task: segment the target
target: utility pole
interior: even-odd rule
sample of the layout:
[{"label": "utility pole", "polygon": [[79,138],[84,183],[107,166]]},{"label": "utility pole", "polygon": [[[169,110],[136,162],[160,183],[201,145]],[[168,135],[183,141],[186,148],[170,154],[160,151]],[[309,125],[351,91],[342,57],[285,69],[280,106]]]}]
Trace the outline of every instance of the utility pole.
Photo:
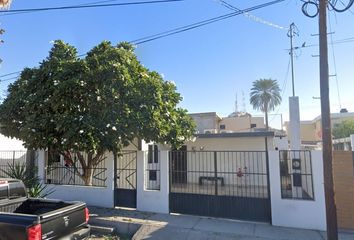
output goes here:
[{"label": "utility pole", "polygon": [[318,11],[319,17],[319,36],[320,58],[320,87],[321,109],[322,138],[323,146],[324,181],[325,194],[326,210],[327,234],[327,239],[332,240],[338,240],[338,235],[337,216],[334,195],[333,173],[332,166],[332,148],[331,125],[330,112],[329,89],[329,81],[328,58],[327,31],[327,8],[328,0],[319,0],[319,6]]},{"label": "utility pole", "polygon": [[300,118],[299,99],[299,97],[295,95],[294,63],[294,52],[293,39],[295,35],[298,35],[297,26],[293,23],[291,23],[287,35],[290,39],[290,52],[291,62],[292,84],[292,95],[289,99],[289,116],[290,120],[289,124],[290,134],[290,146],[291,150],[300,150],[301,148],[301,138],[300,134],[301,130]]},{"label": "utility pole", "polygon": [[293,98],[295,95],[294,78],[294,57],[293,38],[296,33],[295,34],[294,28],[296,27],[294,23],[291,23],[290,26],[289,33],[288,31],[288,36],[290,39],[290,46],[291,64],[292,82],[292,90]]}]

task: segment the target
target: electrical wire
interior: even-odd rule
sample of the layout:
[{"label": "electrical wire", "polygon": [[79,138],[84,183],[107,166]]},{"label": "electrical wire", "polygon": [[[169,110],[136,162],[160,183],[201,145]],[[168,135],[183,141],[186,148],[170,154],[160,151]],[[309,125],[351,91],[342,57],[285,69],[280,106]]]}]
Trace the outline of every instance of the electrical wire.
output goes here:
[{"label": "electrical wire", "polygon": [[153,0],[155,1],[150,1],[130,2],[117,3],[97,4],[90,4],[82,5],[84,4],[68,6],[52,7],[38,8],[18,9],[12,9],[4,11],[5,13],[1,15],[0,16],[12,15],[15,13],[25,13],[36,12],[45,11],[62,10],[77,9],[92,8],[113,7],[119,6],[140,5],[152,4],[165,3],[176,2],[185,1],[183,0]]},{"label": "electrical wire", "polygon": [[[316,17],[319,13],[319,5],[318,1],[320,0],[300,0],[303,2],[302,9],[303,14],[308,17],[312,18]],[[348,0],[350,1],[346,4],[342,3],[344,2],[340,0],[342,7],[337,7],[338,0],[329,0],[327,1],[329,10],[332,10],[336,12],[344,12],[348,10],[353,6],[354,2],[354,0]],[[309,7],[312,7],[316,10],[312,13],[309,13]]]},{"label": "electrical wire", "polygon": [[0,83],[13,80],[14,79],[16,79],[20,76],[16,76],[14,77],[13,77],[5,79],[0,79]]},{"label": "electrical wire", "polygon": [[134,40],[129,43],[136,44],[136,45],[148,42],[162,38],[180,33],[197,28],[216,22],[226,19],[252,11],[270,6],[284,1],[286,0],[276,0],[274,1],[273,1],[258,5],[245,9],[235,12],[223,15],[205,20],[195,23],[180,27],[170,30],[156,34]]},{"label": "electrical wire", "polygon": [[[282,100],[285,94],[286,89],[288,80],[288,77],[290,69],[291,58],[289,54],[289,58],[286,72],[285,77],[283,81],[282,87],[281,91],[282,91],[281,98]],[[280,110],[281,106],[279,106],[276,112],[273,117],[269,122],[269,124],[273,121],[278,114]]]},{"label": "electrical wire", "polygon": [[17,72],[7,73],[9,74],[0,75],[0,78],[12,75],[17,74],[22,72],[20,71],[15,71]]},{"label": "electrical wire", "polygon": [[[156,34],[151,35],[128,42],[135,45],[137,45],[142,44],[148,42],[173,35],[187,31],[207,25],[216,22],[236,16],[242,14],[246,12],[252,11],[270,6],[284,1],[286,0],[275,0],[262,4],[258,5],[242,10],[233,13],[227,14],[212,18],[195,23],[180,27],[176,28]],[[78,56],[81,57],[87,55],[86,53]],[[16,73],[20,73],[22,71],[20,71]]]},{"label": "electrical wire", "polygon": [[[335,73],[335,77],[337,88],[337,95],[340,109],[342,109],[340,93],[339,88],[339,86],[337,74],[336,60],[334,47],[333,40],[333,36],[334,35],[330,34],[330,42],[332,50],[333,60],[333,65]],[[332,32],[332,27],[330,14],[329,13],[328,18],[330,32]]]},{"label": "electrical wire", "polygon": [[[246,12],[246,13],[242,14],[246,17],[256,22],[263,24],[279,29],[283,30],[287,30],[288,29],[287,27],[283,27],[277,24],[275,24],[269,21],[263,19],[259,17],[258,17]],[[223,6],[231,10],[235,11],[239,11],[242,10],[238,8],[223,0],[219,0],[218,2]]]}]

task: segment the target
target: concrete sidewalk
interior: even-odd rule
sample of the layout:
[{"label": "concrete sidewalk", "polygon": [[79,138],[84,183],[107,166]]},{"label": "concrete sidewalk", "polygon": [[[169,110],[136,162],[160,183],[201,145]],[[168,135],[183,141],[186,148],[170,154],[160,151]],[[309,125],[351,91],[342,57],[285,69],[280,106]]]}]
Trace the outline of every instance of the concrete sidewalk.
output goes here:
[{"label": "concrete sidewalk", "polygon": [[[324,232],[310,230],[276,227],[268,224],[244,222],[232,220],[201,217],[197,216],[147,213],[132,210],[114,209],[109,209],[90,207],[90,211],[92,215],[90,223],[94,225],[99,225],[115,227],[118,232],[133,235],[132,239],[137,240],[146,239],[167,240],[229,240],[233,239],[248,240],[297,240],[301,239],[312,240],[326,240]],[[340,232],[340,240],[354,240],[354,232]]]}]

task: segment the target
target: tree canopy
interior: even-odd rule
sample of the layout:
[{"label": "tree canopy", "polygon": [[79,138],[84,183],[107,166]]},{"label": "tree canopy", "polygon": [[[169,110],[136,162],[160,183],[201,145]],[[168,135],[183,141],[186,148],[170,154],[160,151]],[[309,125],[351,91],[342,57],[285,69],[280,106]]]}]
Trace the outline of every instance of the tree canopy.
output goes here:
[{"label": "tree canopy", "polygon": [[352,134],[354,134],[354,120],[345,120],[340,123],[336,124],[334,124],[334,126],[332,130],[332,134],[334,137],[336,139],[349,137]]},{"label": "tree canopy", "polygon": [[259,110],[265,113],[266,123],[266,127],[268,130],[268,113],[269,111],[273,111],[276,106],[280,105],[282,99],[280,95],[280,88],[277,81],[276,80],[268,79],[260,79],[255,81],[254,81],[251,89],[250,98],[250,103],[253,107],[255,110]]},{"label": "tree canopy", "polygon": [[185,109],[177,107],[182,98],[176,91],[175,83],[164,81],[157,72],[149,70],[140,63],[135,55],[133,46],[125,42],[114,46],[109,42],[104,41],[90,50],[84,58],[79,58],[76,48],[61,41],[55,41],[48,57],[41,62],[38,67],[23,69],[19,79],[8,87],[8,95],[0,106],[0,115],[1,133],[7,136],[21,139],[29,149],[45,149],[49,147],[60,152],[70,151],[77,152],[82,151],[92,153],[92,162],[90,167],[95,166],[105,151],[119,152],[135,138],[170,144],[177,147],[194,134],[194,124]]}]

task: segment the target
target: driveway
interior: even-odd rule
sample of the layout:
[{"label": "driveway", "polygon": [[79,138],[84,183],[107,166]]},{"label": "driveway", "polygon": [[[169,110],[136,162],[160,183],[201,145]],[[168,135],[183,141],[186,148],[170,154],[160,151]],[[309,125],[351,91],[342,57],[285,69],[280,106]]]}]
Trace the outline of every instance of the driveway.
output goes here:
[{"label": "driveway", "polygon": [[[172,240],[242,240],[297,240],[301,239],[312,240],[326,240],[325,232],[311,230],[276,227],[269,224],[237,221],[225,219],[219,219],[195,216],[183,215],[165,214],[149,213],[132,210],[116,209],[110,209],[90,207],[91,218],[90,223],[93,225],[99,225],[108,226],[116,228],[119,233],[131,235],[134,240],[148,239],[155,240],[163,240],[167,239]],[[354,240],[354,232],[340,232],[340,240]]]}]

